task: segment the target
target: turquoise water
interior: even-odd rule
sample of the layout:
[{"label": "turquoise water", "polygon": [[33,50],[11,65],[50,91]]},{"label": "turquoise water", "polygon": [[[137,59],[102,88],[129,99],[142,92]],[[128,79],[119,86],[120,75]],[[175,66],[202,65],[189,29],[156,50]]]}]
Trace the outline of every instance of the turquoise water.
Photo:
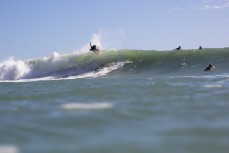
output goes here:
[{"label": "turquoise water", "polygon": [[[228,68],[229,49],[209,49],[201,51],[166,52],[144,51],[109,51],[94,57],[93,54],[79,55],[58,56],[58,61],[55,56],[45,60],[41,59],[26,61],[14,61],[14,65],[3,62],[0,66],[1,73],[0,92],[0,153],[7,151],[11,153],[77,153],[115,153],[119,152],[132,153],[152,152],[159,153],[163,152],[210,153],[220,152],[225,153],[229,151],[229,91],[229,77]],[[204,68],[211,63],[217,68],[210,72],[203,72]],[[35,67],[40,69],[35,75]]]}]

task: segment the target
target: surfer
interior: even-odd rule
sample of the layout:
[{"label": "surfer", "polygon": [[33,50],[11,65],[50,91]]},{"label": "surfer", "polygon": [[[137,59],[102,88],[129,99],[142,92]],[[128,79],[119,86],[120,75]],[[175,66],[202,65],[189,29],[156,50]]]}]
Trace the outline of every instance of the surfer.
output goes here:
[{"label": "surfer", "polygon": [[181,51],[182,50],[180,45],[179,47],[174,49],[174,50]]},{"label": "surfer", "polygon": [[202,46],[199,46],[199,50],[202,50]]},{"label": "surfer", "polygon": [[100,50],[95,46],[97,45],[91,45],[91,41],[90,43],[90,48],[91,46],[90,51],[92,51],[96,53],[96,52]]},{"label": "surfer", "polygon": [[211,71],[215,69],[215,66],[211,65],[210,63],[207,68],[206,67],[204,71]]}]

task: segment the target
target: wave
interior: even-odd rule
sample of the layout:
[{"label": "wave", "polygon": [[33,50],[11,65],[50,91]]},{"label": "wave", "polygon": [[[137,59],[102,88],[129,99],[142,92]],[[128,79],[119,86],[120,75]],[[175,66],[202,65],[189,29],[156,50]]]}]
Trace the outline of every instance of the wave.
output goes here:
[{"label": "wave", "polygon": [[95,54],[91,52],[82,54],[77,54],[61,55],[55,52],[51,56],[38,59],[25,60],[25,61],[9,59],[0,63],[0,81],[21,80],[35,80],[66,79],[70,79],[90,77],[97,77],[109,74],[111,75],[116,74],[124,74],[143,73],[141,72],[156,74],[165,74],[172,73],[176,74],[187,73],[193,74],[194,73],[202,73],[204,68],[210,63],[216,66],[216,72],[223,72],[227,73],[229,69],[229,48],[210,48],[212,49],[195,50],[173,51],[158,51],[136,50],[103,51],[99,54]]},{"label": "wave", "polygon": [[105,75],[112,71],[118,69],[131,61],[125,60],[127,61],[121,60],[116,60],[111,57],[107,57],[106,50],[105,52],[98,55],[93,53],[87,53],[79,55],[77,54],[65,55],[61,55],[55,52],[49,57],[45,57],[40,59],[25,60],[25,61],[10,59],[0,63],[0,81],[10,81],[14,80],[19,81],[31,81],[44,80],[67,79],[81,78],[90,77],[97,77]]}]

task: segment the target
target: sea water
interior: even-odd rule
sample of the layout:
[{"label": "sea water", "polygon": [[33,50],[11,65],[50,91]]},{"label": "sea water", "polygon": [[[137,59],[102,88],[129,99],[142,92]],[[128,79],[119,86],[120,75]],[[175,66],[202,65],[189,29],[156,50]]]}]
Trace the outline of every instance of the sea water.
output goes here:
[{"label": "sea water", "polygon": [[[60,55],[56,53],[47,58],[19,61],[11,59],[1,62],[0,67],[0,153],[144,153],[161,153],[165,152],[180,153],[228,153],[229,147],[229,48],[221,49],[187,50],[181,52],[169,51],[160,52],[156,51],[133,50],[115,51],[104,51],[97,55],[90,53],[78,55]],[[212,64],[217,68],[208,72],[203,71],[208,64]]]}]

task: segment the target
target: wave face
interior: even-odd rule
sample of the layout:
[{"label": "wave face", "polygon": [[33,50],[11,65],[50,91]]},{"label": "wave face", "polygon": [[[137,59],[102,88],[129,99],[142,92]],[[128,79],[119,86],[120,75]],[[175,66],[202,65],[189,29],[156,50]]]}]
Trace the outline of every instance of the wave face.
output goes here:
[{"label": "wave face", "polygon": [[135,50],[104,51],[103,51],[98,55],[91,52],[79,55],[74,54],[70,55],[60,55],[57,53],[53,53],[49,58],[35,59],[23,61],[10,59],[0,63],[0,81],[21,80],[29,80],[38,79],[44,80],[48,79],[73,78],[96,77],[104,75],[112,75],[117,74],[121,75],[137,73],[147,73],[163,75],[164,74],[173,74],[177,75],[184,74],[202,74],[204,69],[208,64],[212,64],[216,66],[215,72],[223,73],[227,73],[229,69],[229,48],[223,48],[219,49],[188,50],[182,51],[157,51]]}]

